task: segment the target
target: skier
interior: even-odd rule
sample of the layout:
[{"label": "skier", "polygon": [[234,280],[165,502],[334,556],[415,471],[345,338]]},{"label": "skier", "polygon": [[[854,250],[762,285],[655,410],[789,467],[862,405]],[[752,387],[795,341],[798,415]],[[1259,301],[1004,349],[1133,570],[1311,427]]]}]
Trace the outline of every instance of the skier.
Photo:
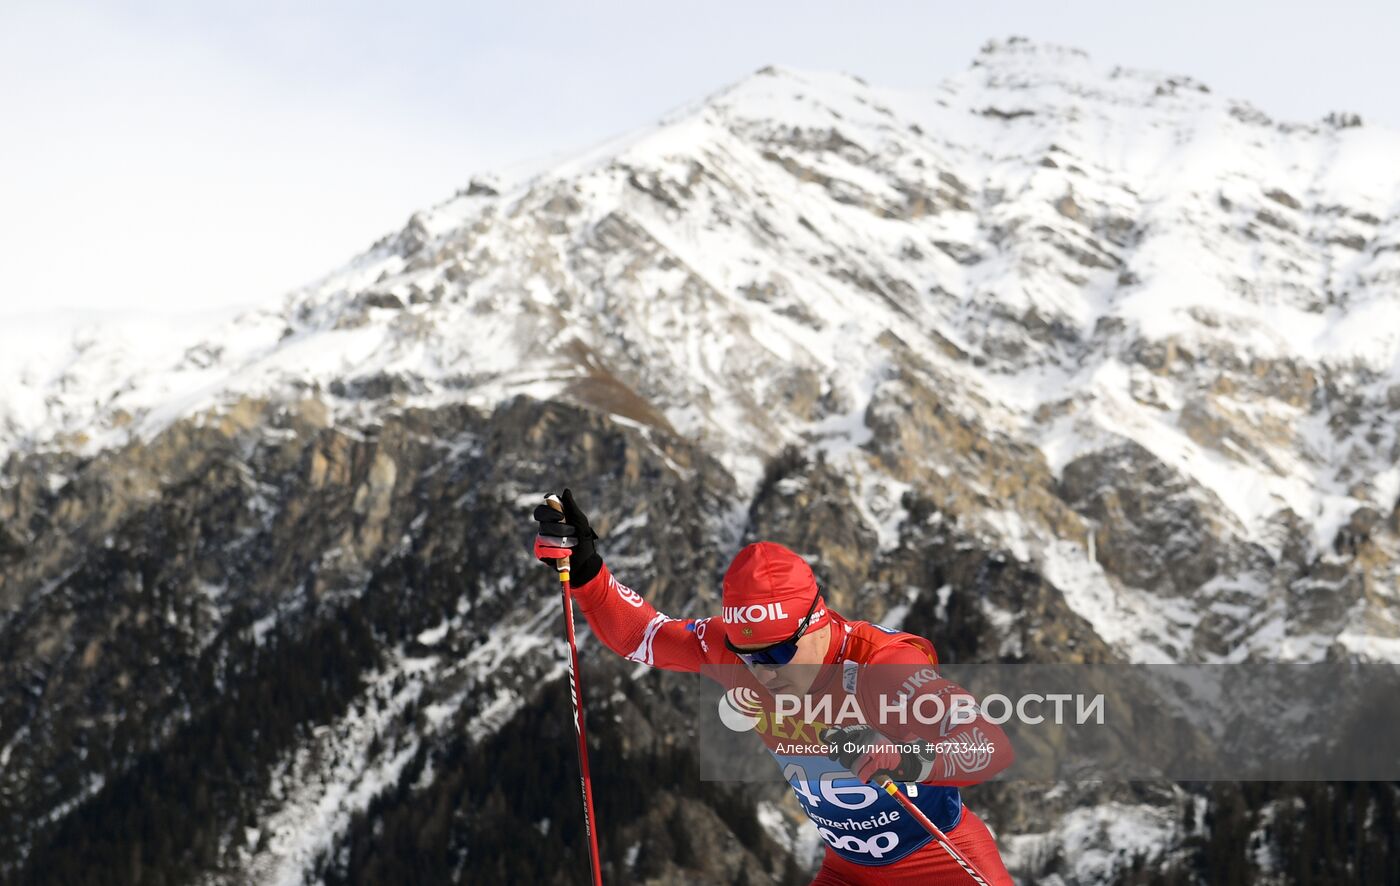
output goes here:
[{"label": "skier", "polygon": [[[869,783],[885,775],[902,785],[910,800],[992,884],[1012,884],[989,829],[962,801],[959,787],[982,782],[1010,764],[1012,756],[1005,734],[982,717],[964,691],[936,673],[937,658],[931,642],[918,636],[843,617],[827,607],[808,563],[781,544],[761,541],[743,548],[723,576],[722,615],[700,619],[674,619],[656,611],[643,597],[617,581],[596,551],[596,535],[568,489],[563,490],[562,511],[543,505],[534,510],[540,536],[570,547],[572,593],[593,632],[608,648],[632,661],[669,670],[706,674],[735,692],[762,699],[756,728],[827,846],[823,863],[811,886],[977,882],[893,797]],[[782,700],[826,700],[821,723],[780,715]],[[966,701],[961,721],[951,716],[958,700]],[[930,710],[942,715],[931,719],[909,715]]]}]

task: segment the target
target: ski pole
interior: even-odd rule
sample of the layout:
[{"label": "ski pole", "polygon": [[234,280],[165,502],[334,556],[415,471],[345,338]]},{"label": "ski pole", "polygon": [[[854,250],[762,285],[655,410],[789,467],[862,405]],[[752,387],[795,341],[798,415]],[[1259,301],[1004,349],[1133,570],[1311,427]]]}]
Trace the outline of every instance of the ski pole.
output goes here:
[{"label": "ski pole", "polygon": [[943,831],[932,822],[898,786],[891,777],[885,774],[880,774],[875,778],[877,785],[898,801],[913,818],[932,835],[941,846],[978,886],[991,886],[991,882],[984,873],[952,843]]},{"label": "ski pole", "polygon": [[[593,886],[602,886],[600,853],[594,823],[595,816],[586,742],[585,724],[582,706],[582,692],[576,644],[570,584],[569,559],[571,539],[546,539],[542,537],[536,540],[536,555],[555,560],[561,586],[565,628],[569,652],[570,690],[580,770],[580,782],[584,808],[585,832],[588,838]],[[562,503],[556,495],[546,495],[546,503],[555,510],[562,512]]]}]

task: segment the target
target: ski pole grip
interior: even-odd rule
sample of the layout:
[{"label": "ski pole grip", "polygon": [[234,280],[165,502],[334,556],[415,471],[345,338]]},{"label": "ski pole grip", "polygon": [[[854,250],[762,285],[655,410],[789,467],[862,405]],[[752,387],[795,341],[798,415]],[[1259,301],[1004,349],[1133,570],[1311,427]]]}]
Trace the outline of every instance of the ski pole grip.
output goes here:
[{"label": "ski pole grip", "polygon": [[[561,575],[561,580],[566,581],[570,565],[569,556],[564,556],[556,560],[557,567]],[[558,513],[563,513],[562,503],[559,497],[553,493],[549,493],[545,498],[546,504]]]},{"label": "ski pole grip", "polygon": [[550,492],[545,499],[546,503],[554,510],[559,513],[563,514],[562,502],[556,494]]}]

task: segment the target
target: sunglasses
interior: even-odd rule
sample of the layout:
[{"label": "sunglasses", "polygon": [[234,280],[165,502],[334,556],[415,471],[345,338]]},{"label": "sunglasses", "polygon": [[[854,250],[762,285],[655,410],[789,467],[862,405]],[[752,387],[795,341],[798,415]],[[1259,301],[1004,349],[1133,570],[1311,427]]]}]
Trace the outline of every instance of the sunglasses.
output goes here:
[{"label": "sunglasses", "polygon": [[742,650],[734,646],[726,635],[723,640],[726,648],[737,656],[749,667],[760,666],[772,668],[781,667],[789,664],[797,652],[797,643],[808,627],[820,594],[814,596],[807,613],[800,622],[794,634],[786,640],[757,649]]}]

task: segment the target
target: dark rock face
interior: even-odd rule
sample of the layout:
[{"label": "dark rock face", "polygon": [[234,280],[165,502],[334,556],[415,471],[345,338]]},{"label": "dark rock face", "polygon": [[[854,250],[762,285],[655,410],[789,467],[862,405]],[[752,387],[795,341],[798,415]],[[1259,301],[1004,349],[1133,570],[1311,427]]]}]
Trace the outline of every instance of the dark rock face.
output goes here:
[{"label": "dark rock face", "polygon": [[782,542],[810,562],[828,603],[840,611],[850,612],[870,578],[878,545],[873,530],[862,520],[847,482],[819,458],[813,463],[795,449],[789,449],[772,461],[759,491],[751,504],[744,542],[763,540]]},{"label": "dark rock face", "polygon": [[[601,549],[620,576],[673,616],[714,613],[724,566],[743,542],[776,539],[810,556],[831,604],[852,617],[876,620],[903,604],[903,627],[932,638],[944,662],[1109,662],[1117,655],[1068,604],[1062,589],[975,529],[977,464],[1003,480],[995,493],[1068,528],[1078,513],[1095,521],[1100,562],[1126,583],[1168,594],[1189,593],[1232,553],[1206,525],[1204,505],[1170,470],[1131,444],[1070,463],[1056,488],[1041,462],[993,442],[917,388],[872,418],[887,429],[872,447],[893,471],[927,482],[902,498],[896,536],[882,538],[864,514],[860,491],[817,450],[790,449],[773,458],[750,498],[705,451],[664,432],[572,406],[515,398],[488,415],[464,407],[390,411],[374,426],[332,426],[318,404],[241,403],[218,419],[179,422],[154,440],[67,465],[67,484],[40,483],[63,455],[12,461],[4,501],[5,610],[0,619],[0,743],[8,760],[0,779],[0,882],[154,882],[261,882],[278,868],[278,841],[301,797],[350,773],[382,772],[378,784],[295,863],[326,882],[584,882],[587,870],[557,642],[559,619],[554,581],[530,558],[528,512],[540,492],[570,483],[602,534]],[[812,856],[795,851],[756,816],[759,802],[793,813],[781,784],[737,787],[698,779],[691,714],[707,688],[700,679],[636,670],[584,639],[586,697],[606,877],[656,883],[807,882]],[[968,801],[1004,834],[1037,830],[1073,809],[1114,802],[1156,804],[1173,816],[1193,814],[1199,800],[1181,789],[1070,785],[1048,797],[1012,784],[971,789]],[[1337,550],[1352,557],[1373,556],[1386,520],[1368,512],[1351,520]],[[1348,567],[1310,562],[1294,526],[1280,567],[1318,582]],[[922,473],[933,428],[948,464],[969,459],[961,480]],[[1065,858],[1033,857],[1024,871],[1039,877],[1071,868]],[[374,727],[361,744],[340,740],[368,721]],[[1150,541],[1197,529],[1157,553]]]},{"label": "dark rock face", "polygon": [[[17,568],[6,570],[8,608],[0,624],[7,659],[0,663],[0,747],[8,748],[0,801],[0,878],[22,882],[68,870],[74,878],[112,863],[119,874],[103,882],[140,882],[142,869],[184,878],[238,863],[244,825],[276,806],[273,768],[312,734],[363,707],[371,676],[423,631],[464,612],[444,657],[461,658],[500,626],[550,600],[554,587],[529,558],[522,493],[561,485],[536,459],[543,448],[572,468],[577,493],[604,529],[628,517],[655,515],[608,546],[621,559],[636,550],[686,551],[639,571],[660,606],[688,607],[697,575],[714,575],[721,555],[695,542],[733,483],[707,458],[674,442],[654,445],[592,413],[517,399],[488,417],[464,408],[405,412],[358,431],[322,427],[286,409],[257,413],[263,424],[177,425],[152,443],[108,454],[84,466],[55,500],[11,492],[12,521],[33,527]],[[506,667],[468,684],[457,714],[465,721],[493,693],[518,690],[533,705],[535,691],[511,683],[539,679],[533,667]],[[41,582],[46,561],[80,550],[58,581]],[[46,827],[48,811],[76,801],[76,811]],[[384,742],[414,734],[411,715]]]},{"label": "dark rock face", "polygon": [[[947,660],[1103,659],[1104,646],[1034,571],[951,527],[928,501],[911,497],[900,540],[882,549],[847,480],[822,459],[792,450],[774,459],[739,528],[725,529],[741,500],[729,475],[702,452],[671,437],[621,427],[599,413],[517,398],[488,416],[465,408],[399,411],[361,429],[328,426],[316,406],[243,405],[221,422],[180,423],[149,443],[109,453],[81,466],[57,494],[20,482],[6,499],[11,524],[30,527],[24,547],[13,544],[1,636],[12,653],[0,666],[4,700],[0,744],[10,748],[3,784],[3,880],[80,882],[94,870],[114,872],[103,882],[188,881],[204,875],[235,883],[269,850],[269,823],[299,786],[287,780],[287,761],[342,724],[392,705],[392,690],[374,688],[400,655],[441,657],[413,702],[379,726],[358,767],[370,769],[402,754],[407,761],[366,809],[349,817],[310,863],[330,882],[364,882],[401,873],[408,862],[451,879],[470,869],[545,882],[576,882],[586,868],[572,789],[567,718],[554,653],[526,652],[475,673],[462,668],[511,634],[557,634],[553,584],[529,558],[526,517],[532,496],[570,481],[604,536],[603,551],[620,575],[671,614],[708,614],[718,607],[719,577],[738,544],[774,538],[810,555],[832,603],[853,617],[875,617],[912,587],[924,588],[911,605],[908,626],[933,638]],[[657,673],[634,681],[627,666],[585,642],[588,702],[606,860],[611,876],[659,882],[804,882],[810,859],[787,851],[753,818],[756,800],[791,804],[776,783],[741,792],[696,780],[686,697],[703,689],[699,680]],[[495,727],[479,720],[504,693],[520,701]],[[987,605],[1017,613],[1014,638],[987,619]],[[452,627],[431,647],[416,638],[446,619]],[[72,568],[45,582],[52,564],[72,555]],[[439,729],[425,711],[453,703]]]},{"label": "dark rock face", "polygon": [[1185,594],[1199,587],[1216,575],[1229,553],[1222,536],[1228,537],[1228,529],[1213,524],[1224,506],[1135,443],[1128,443],[1076,459],[1064,467],[1059,485],[1060,494],[1074,510],[1093,520],[1098,563],[1129,585],[1168,594]]}]

